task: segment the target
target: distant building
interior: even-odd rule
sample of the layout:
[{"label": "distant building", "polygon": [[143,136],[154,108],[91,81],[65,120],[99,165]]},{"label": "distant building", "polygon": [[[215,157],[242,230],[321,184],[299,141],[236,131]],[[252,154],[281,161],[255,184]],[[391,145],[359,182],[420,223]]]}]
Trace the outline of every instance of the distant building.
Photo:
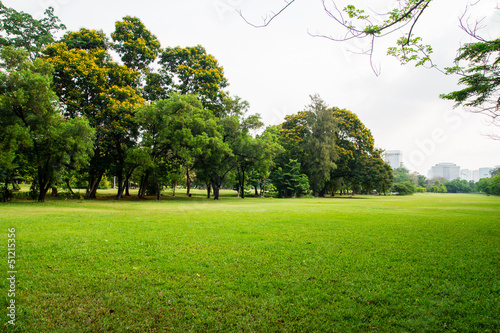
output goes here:
[{"label": "distant building", "polygon": [[451,163],[439,163],[434,166],[429,170],[428,174],[428,178],[431,179],[435,178],[442,177],[450,181],[455,179],[460,178],[460,167],[455,164]]},{"label": "distant building", "polygon": [[491,171],[494,169],[492,168],[479,168],[478,172],[479,178],[479,180],[483,178],[491,178]]},{"label": "distant building", "polygon": [[472,179],[474,182],[478,182],[479,180],[479,170],[473,170],[473,174]]},{"label": "distant building", "polygon": [[395,169],[399,168],[403,166],[403,161],[402,152],[399,150],[390,150],[385,152],[385,160],[391,167],[391,168]]},{"label": "distant building", "polygon": [[473,171],[468,169],[461,169],[460,172],[460,179],[464,180],[469,181],[473,180]]}]

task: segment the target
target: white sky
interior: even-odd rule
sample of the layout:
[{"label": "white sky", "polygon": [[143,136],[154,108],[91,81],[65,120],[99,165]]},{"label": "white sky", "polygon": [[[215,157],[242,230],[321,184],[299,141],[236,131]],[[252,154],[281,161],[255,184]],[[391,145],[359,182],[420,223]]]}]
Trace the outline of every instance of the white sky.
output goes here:
[{"label": "white sky", "polygon": [[[500,142],[485,137],[489,133],[499,133],[499,128],[486,125],[487,117],[467,113],[460,109],[453,109],[453,102],[439,99],[439,94],[456,90],[457,77],[446,76],[434,70],[416,68],[412,65],[401,66],[396,59],[386,56],[386,50],[398,35],[377,42],[374,62],[381,67],[381,75],[376,77],[371,69],[368,57],[351,53],[364,46],[362,41],[339,43],[309,36],[307,31],[337,36],[343,32],[324,13],[320,0],[299,0],[266,28],[256,29],[243,22],[235,10],[242,10],[249,20],[260,24],[262,16],[284,3],[280,0],[119,0],[3,0],[4,5],[38,16],[49,6],[53,6],[56,13],[69,30],[74,31],[82,27],[102,30],[109,35],[114,29],[114,22],[127,15],[139,17],[149,30],[157,36],[163,47],[203,45],[222,65],[230,85],[227,90],[233,95],[237,95],[250,102],[250,113],[260,113],[266,125],[282,123],[285,115],[300,112],[309,102],[309,95],[318,93],[329,105],[347,109],[355,113],[372,132],[377,147],[388,150],[401,150],[407,167],[425,176],[432,165],[443,162],[457,163],[463,169],[475,169],[500,165]],[[441,0],[435,2],[420,20],[414,33],[423,37],[425,42],[433,45],[435,62],[442,67],[450,65],[460,44],[470,40],[458,27],[458,19],[467,4],[467,0]],[[486,18],[487,29],[481,31],[485,37],[498,38],[500,15],[497,0],[482,0],[475,8],[476,14]],[[395,0],[377,0],[377,10],[388,9]],[[340,7],[350,1],[338,0]],[[355,0],[360,4],[368,0]]]}]

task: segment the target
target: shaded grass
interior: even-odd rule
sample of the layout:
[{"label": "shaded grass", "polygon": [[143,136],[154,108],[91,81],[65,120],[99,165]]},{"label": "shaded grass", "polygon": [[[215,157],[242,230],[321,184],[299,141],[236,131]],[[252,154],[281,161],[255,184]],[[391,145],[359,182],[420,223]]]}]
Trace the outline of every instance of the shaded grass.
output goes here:
[{"label": "shaded grass", "polygon": [[[183,199],[181,194],[176,200],[119,202],[111,200],[86,201],[14,202],[1,206],[4,245],[8,227],[17,228],[18,279],[17,284],[18,319],[16,329],[23,332],[184,332],[229,331],[272,332],[276,331],[381,332],[498,332],[500,307],[500,198],[475,195],[438,195],[426,194],[410,197],[364,197],[364,201],[342,198],[288,200],[251,198],[246,199],[226,198],[220,201]],[[0,291],[2,325],[6,321],[7,285],[4,278]]]}]

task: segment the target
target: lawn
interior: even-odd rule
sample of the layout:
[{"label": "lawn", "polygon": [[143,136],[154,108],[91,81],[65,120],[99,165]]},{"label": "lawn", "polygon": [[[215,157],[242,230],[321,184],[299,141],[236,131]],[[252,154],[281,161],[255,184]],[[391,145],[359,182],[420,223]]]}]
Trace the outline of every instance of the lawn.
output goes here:
[{"label": "lawn", "polygon": [[[161,202],[130,200],[54,200],[44,203],[20,200],[0,205],[2,242],[0,332],[335,332],[500,332],[500,198],[486,195],[421,194],[408,197],[374,197],[306,199],[239,198],[225,197],[218,201],[204,199],[202,193],[190,199],[182,195]],[[10,302],[7,260],[8,228],[16,228],[16,326],[8,324],[7,307]]]}]

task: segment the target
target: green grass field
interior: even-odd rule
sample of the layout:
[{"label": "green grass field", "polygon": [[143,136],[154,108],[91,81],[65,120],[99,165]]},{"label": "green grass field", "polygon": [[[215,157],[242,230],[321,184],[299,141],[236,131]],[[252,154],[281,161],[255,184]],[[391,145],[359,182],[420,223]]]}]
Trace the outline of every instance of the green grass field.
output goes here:
[{"label": "green grass field", "polygon": [[[219,202],[203,199],[201,194],[189,199],[182,196],[160,202],[129,200],[54,200],[44,203],[17,201],[0,205],[2,242],[0,332],[366,332],[500,332],[500,198],[481,195],[424,194],[407,197],[375,197],[304,199],[239,198],[223,197]],[[7,278],[8,228],[16,228],[16,326],[8,324],[7,312],[9,285]]]}]

